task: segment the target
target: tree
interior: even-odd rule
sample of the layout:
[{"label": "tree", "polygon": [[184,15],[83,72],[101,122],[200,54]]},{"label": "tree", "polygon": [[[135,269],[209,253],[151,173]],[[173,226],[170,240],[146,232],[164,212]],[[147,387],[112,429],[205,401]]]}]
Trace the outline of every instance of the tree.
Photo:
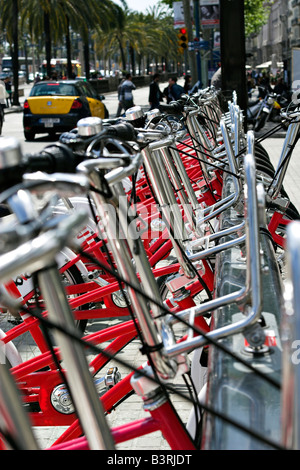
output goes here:
[{"label": "tree", "polygon": [[[265,24],[268,18],[270,10],[270,7],[273,2],[272,0],[267,1],[265,0],[244,0],[245,24],[245,35],[248,36],[252,33],[255,33],[259,31],[261,27]],[[161,0],[161,3],[172,7],[173,0]]]},{"label": "tree", "polygon": [[71,65],[71,47],[69,35],[70,28],[81,35],[84,44],[85,56],[85,68],[88,79],[89,71],[89,35],[90,31],[103,22],[110,13],[110,7],[113,3],[109,0],[101,0],[101,4],[96,0],[26,0],[23,5],[22,10],[22,24],[26,24],[31,34],[38,38],[44,38],[47,67],[47,75],[51,75],[52,43],[66,41],[68,69],[68,76],[72,74]]},{"label": "tree", "polygon": [[160,57],[171,56],[175,58],[177,49],[177,38],[174,30],[172,17],[165,7],[157,6],[149,9],[144,13],[130,11],[125,4],[123,8],[115,3],[112,9],[112,16],[110,21],[104,26],[97,28],[97,32],[94,37],[98,52],[102,52],[106,51],[106,56],[115,54],[119,52],[121,59],[123,72],[127,67],[126,55],[128,53],[131,60],[131,69],[133,74],[135,74],[136,66],[136,60],[141,64],[142,58],[150,57],[156,60]]},{"label": "tree", "polygon": [[261,28],[267,21],[269,16],[271,4],[273,3],[273,1],[257,0],[244,0],[245,22],[245,33],[246,37],[253,33],[257,33]]},{"label": "tree", "polygon": [[21,0],[15,0],[11,1],[7,0],[0,0],[1,18],[1,29],[6,31],[6,36],[8,41],[12,47],[12,56],[13,78],[14,85],[13,102],[12,104],[18,106],[19,104],[19,94],[18,90],[19,80],[18,76],[19,64],[18,58],[19,50],[19,9],[21,4]]},{"label": "tree", "polygon": [[18,23],[19,11],[18,0],[13,0],[12,4],[13,8],[13,19],[14,17],[13,26],[13,55],[12,59],[13,67],[14,91],[13,96],[13,100],[12,104],[18,106],[19,104],[19,97],[18,84],[19,86],[18,72],[19,68],[18,63]]}]

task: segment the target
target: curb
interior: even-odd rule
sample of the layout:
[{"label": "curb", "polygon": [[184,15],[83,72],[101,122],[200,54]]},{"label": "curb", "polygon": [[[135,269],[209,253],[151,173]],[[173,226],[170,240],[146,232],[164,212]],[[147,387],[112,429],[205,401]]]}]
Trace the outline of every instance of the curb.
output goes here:
[{"label": "curb", "polygon": [[21,106],[12,106],[8,108],[5,108],[4,110],[4,114],[8,114],[16,112],[21,112],[23,111],[23,107]]}]

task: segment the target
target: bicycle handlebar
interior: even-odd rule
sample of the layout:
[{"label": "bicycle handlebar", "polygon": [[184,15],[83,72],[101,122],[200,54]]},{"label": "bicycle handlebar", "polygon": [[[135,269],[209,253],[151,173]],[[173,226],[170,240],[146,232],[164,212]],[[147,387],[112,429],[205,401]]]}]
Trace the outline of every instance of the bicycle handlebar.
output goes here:
[{"label": "bicycle handlebar", "polygon": [[[57,218],[57,226],[53,229],[31,240],[24,243],[11,251],[0,256],[1,269],[0,278],[0,282],[5,282],[24,271],[37,271],[45,268],[52,262],[58,252],[72,240],[76,233],[75,230],[79,230],[85,225],[87,218],[87,213],[80,211],[62,218]],[[29,227],[27,230],[31,231]]]},{"label": "bicycle handlebar", "polygon": [[159,107],[160,111],[169,114],[181,114],[184,108],[185,103],[178,101],[174,101],[167,104],[160,104]]},{"label": "bicycle handlebar", "polygon": [[25,155],[23,164],[24,172],[29,172],[42,171],[48,173],[62,172],[71,173],[75,173],[76,167],[81,161],[82,157],[76,156],[66,144],[56,143],[58,144],[46,146],[40,153],[36,154],[29,154]]}]

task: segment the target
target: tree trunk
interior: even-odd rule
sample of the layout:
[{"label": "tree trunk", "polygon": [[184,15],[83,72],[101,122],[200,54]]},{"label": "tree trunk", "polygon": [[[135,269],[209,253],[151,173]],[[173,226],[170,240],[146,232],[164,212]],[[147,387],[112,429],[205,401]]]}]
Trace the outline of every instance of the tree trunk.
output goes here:
[{"label": "tree trunk", "polygon": [[49,78],[51,78],[52,71],[51,68],[51,40],[50,21],[49,14],[45,12],[44,13],[44,20],[45,40],[45,41],[46,62],[47,62],[46,68],[46,72]]},{"label": "tree trunk", "polygon": [[70,32],[69,22],[69,18],[67,15],[67,31],[65,40],[66,40],[67,61],[67,76],[69,79],[73,77],[72,72],[71,51],[71,47]]},{"label": "tree trunk", "polygon": [[83,50],[84,54],[85,72],[86,80],[89,80],[90,78],[90,63],[89,44],[89,40],[85,38],[83,47],[84,51]]},{"label": "tree trunk", "polygon": [[18,41],[18,0],[13,0],[13,46],[12,61],[13,73],[14,87],[13,100],[12,104],[16,106],[20,106],[19,99],[19,90],[18,92],[19,80],[18,75],[19,65],[18,54],[19,56]]},{"label": "tree trunk", "polygon": [[135,57],[135,53],[134,49],[130,44],[129,48],[130,58],[131,60],[132,74],[134,77],[136,74]]},{"label": "tree trunk", "polygon": [[126,60],[125,56],[124,49],[120,40],[118,39],[120,50],[121,58],[122,62],[123,72],[126,72]]}]

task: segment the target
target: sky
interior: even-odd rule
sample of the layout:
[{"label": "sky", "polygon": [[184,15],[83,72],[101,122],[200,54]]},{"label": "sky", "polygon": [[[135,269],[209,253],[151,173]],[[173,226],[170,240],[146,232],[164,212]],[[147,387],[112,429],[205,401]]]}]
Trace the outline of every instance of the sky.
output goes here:
[{"label": "sky", "polygon": [[[156,6],[155,5],[159,2],[156,0],[126,0],[127,3],[130,10],[138,11],[140,12],[144,12],[150,7]],[[112,0],[116,3],[121,3],[117,0]]]}]

